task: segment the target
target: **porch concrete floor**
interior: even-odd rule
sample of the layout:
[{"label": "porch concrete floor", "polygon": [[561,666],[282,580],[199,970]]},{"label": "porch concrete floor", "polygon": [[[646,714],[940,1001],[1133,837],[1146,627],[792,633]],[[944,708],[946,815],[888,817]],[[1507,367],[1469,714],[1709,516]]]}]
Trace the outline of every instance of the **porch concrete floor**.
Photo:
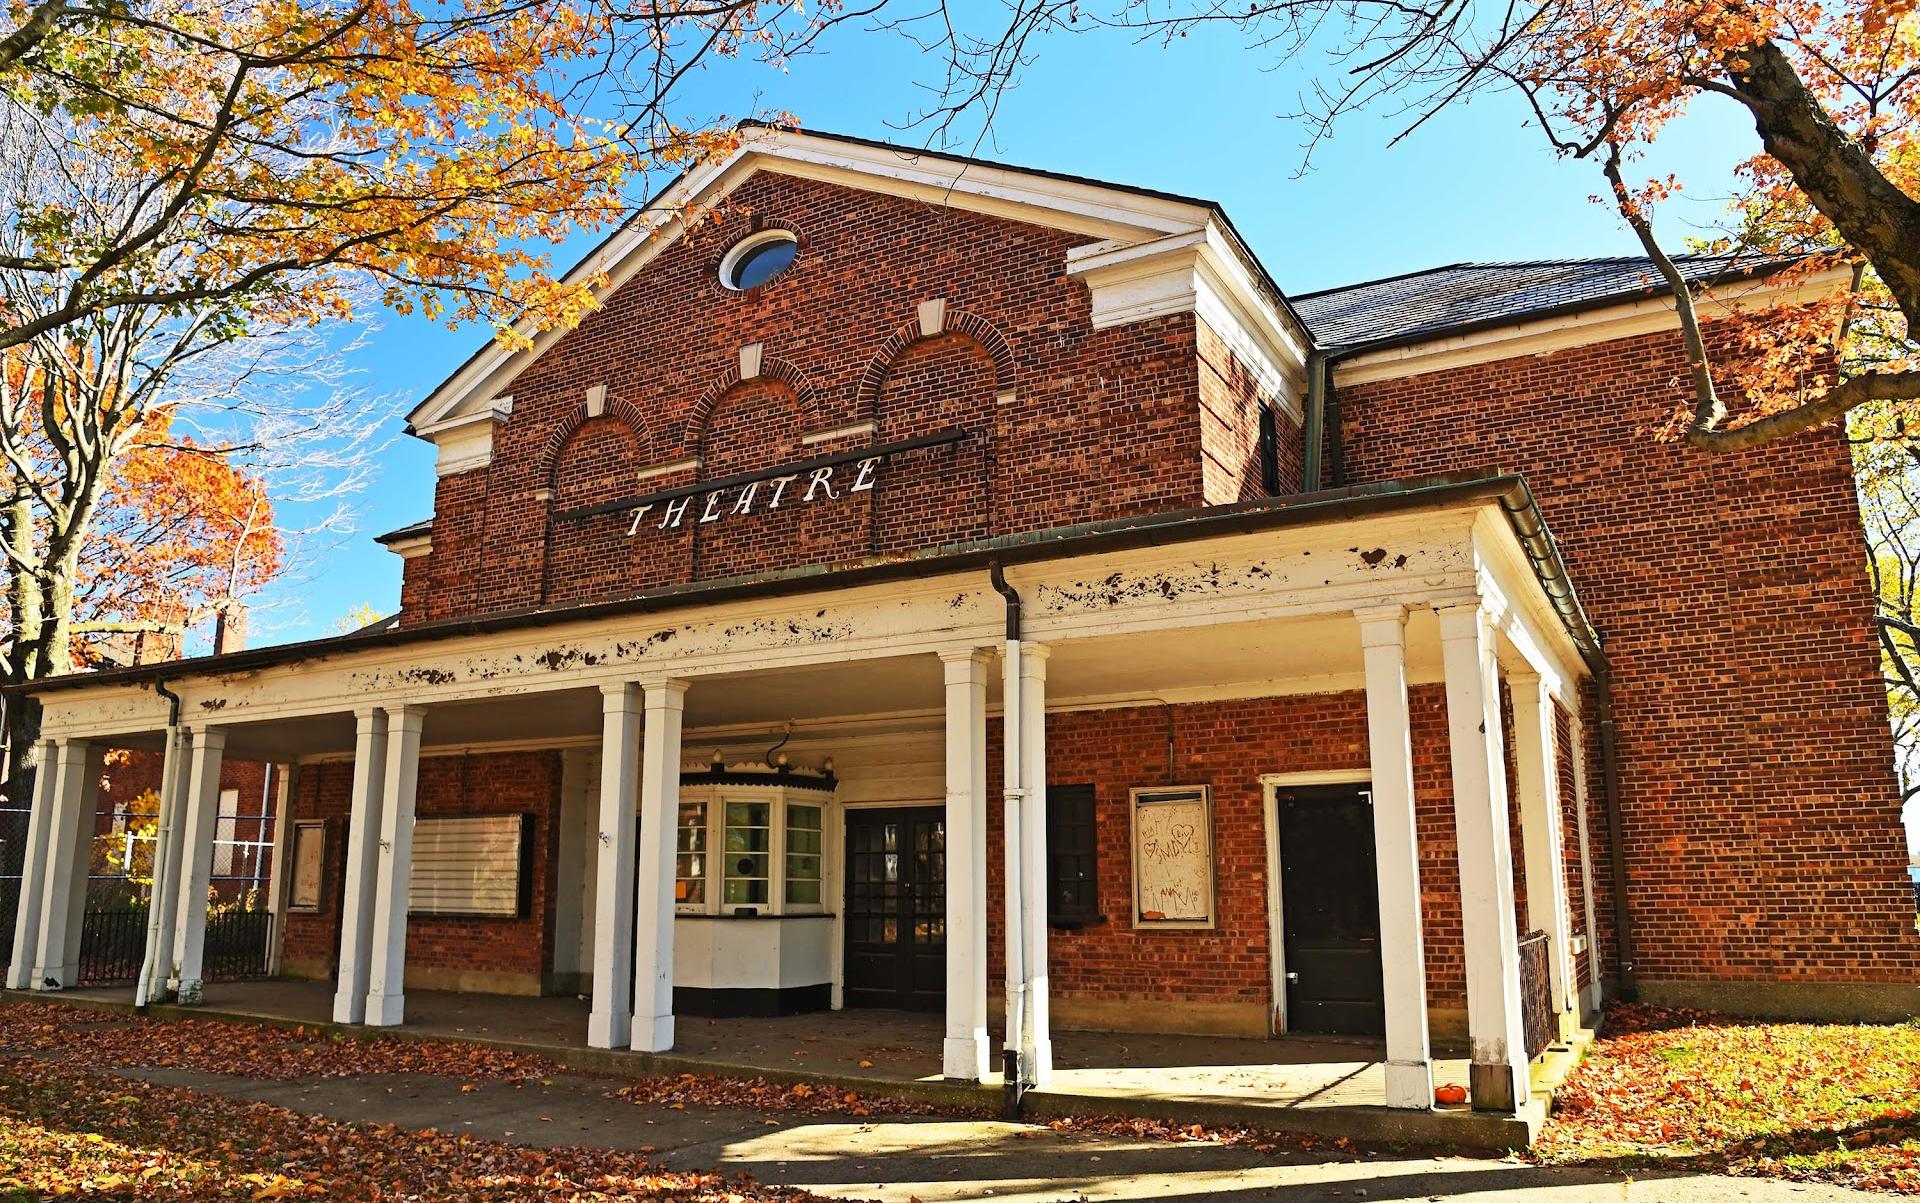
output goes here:
[{"label": "porch concrete floor", "polygon": [[[1495,1149],[1527,1144],[1545,1111],[1518,1120],[1457,1110],[1400,1113],[1385,1108],[1382,1048],[1374,1042],[1300,1037],[1273,1039],[1060,1031],[1055,1034],[1056,1077],[1047,1090],[1029,1095],[1029,1105],[1039,1114],[1131,1114],[1213,1122],[1244,1122],[1329,1135]],[[701,1072],[826,1077],[851,1087],[908,1093],[941,1101],[992,1106],[993,1094],[947,1085],[938,1074],[944,1023],[939,1015],[884,1011],[846,1011],[756,1019],[679,1018],[673,1052],[652,1059],[586,1049],[587,1002],[575,997],[520,997],[409,990],[403,1036],[500,1042],[533,1051],[574,1054],[557,1059],[605,1073]],[[323,1025],[331,1023],[332,985],[326,982],[271,981],[209,984],[198,1008],[170,1008],[168,1012]],[[1451,1055],[1434,1061],[1435,1084],[1468,1082],[1466,1058]],[[130,988],[68,990],[62,998],[126,1006]],[[986,1085],[997,1092],[997,1072]]]},{"label": "porch concrete floor", "polygon": [[[1228,1101],[1284,1107],[1385,1105],[1382,1048],[1370,1041],[1295,1037],[1267,1040],[1230,1037],[1055,1031],[1055,1094],[1171,1101]],[[769,1071],[821,1074],[856,1082],[938,1081],[944,1021],[936,1014],[878,1010],[853,1010],[769,1018],[735,1019],[677,1018],[675,1057]],[[585,1049],[588,1003],[576,997],[526,997],[411,990],[406,995],[406,1027],[416,1034]],[[322,1024],[331,1022],[332,985],[324,982],[265,981],[210,984],[201,1009]],[[1467,1083],[1468,1061],[1450,1056],[1434,1063],[1435,1083]],[[67,992],[67,996],[126,1002],[126,989],[86,989]],[[1001,1077],[996,1071],[987,1084],[998,1088]]]}]

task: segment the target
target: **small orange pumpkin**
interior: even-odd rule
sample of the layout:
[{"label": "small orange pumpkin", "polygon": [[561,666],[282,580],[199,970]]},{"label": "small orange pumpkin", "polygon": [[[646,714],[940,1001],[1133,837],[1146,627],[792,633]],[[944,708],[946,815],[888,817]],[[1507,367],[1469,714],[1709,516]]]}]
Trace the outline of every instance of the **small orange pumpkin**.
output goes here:
[{"label": "small orange pumpkin", "polygon": [[1433,1093],[1436,1103],[1443,1105],[1458,1105],[1466,1102],[1469,1094],[1465,1088],[1457,1084],[1450,1084],[1438,1086]]}]

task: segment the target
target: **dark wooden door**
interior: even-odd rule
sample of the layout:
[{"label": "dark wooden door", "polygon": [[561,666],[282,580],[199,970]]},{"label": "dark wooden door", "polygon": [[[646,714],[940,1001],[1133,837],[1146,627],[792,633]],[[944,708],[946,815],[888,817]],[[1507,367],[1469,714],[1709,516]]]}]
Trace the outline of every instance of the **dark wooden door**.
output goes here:
[{"label": "dark wooden door", "polygon": [[1294,1032],[1363,1035],[1384,1034],[1384,1016],[1375,856],[1370,799],[1363,785],[1281,788],[1276,795],[1280,850],[1288,1026]]},{"label": "dark wooden door", "polygon": [[937,808],[856,809],[847,811],[844,988],[845,1006],[940,1011],[944,1006],[945,968],[945,870],[943,809]]}]

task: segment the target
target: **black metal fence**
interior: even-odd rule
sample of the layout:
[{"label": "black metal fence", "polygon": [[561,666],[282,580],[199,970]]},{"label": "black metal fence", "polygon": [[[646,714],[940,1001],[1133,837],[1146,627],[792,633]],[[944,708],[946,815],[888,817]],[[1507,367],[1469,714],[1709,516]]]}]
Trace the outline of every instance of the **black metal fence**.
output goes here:
[{"label": "black metal fence", "polygon": [[1558,1036],[1556,1018],[1553,1011],[1548,961],[1549,941],[1545,931],[1534,931],[1522,938],[1519,943],[1519,958],[1522,1020],[1527,1059],[1531,1061],[1547,1048]]},{"label": "black metal fence", "polygon": [[149,908],[143,903],[103,909],[89,908],[84,914],[82,926],[80,964],[80,984],[84,986],[110,985],[133,981],[137,978],[144,954]]},{"label": "black metal fence", "polygon": [[[116,985],[136,980],[144,954],[155,841],[151,814],[115,811],[101,816],[108,828],[95,836],[81,941],[80,974],[83,985]],[[271,815],[222,814],[217,819],[211,861],[202,969],[205,980],[245,980],[270,975],[273,930],[267,900],[274,820]]]},{"label": "black metal fence", "polygon": [[27,842],[29,811],[24,808],[0,807],[0,966],[11,964],[16,920],[20,898]]}]

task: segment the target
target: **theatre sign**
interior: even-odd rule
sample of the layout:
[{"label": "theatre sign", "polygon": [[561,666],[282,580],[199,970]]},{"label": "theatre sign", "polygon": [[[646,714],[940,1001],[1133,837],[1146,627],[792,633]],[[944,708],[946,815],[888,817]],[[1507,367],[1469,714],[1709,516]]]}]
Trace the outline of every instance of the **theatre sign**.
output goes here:
[{"label": "theatre sign", "polygon": [[805,460],[710,481],[702,481],[630,498],[562,511],[557,518],[574,520],[615,512],[631,515],[626,534],[631,537],[646,529],[669,530],[715,523],[756,513],[843,500],[873,489],[881,469],[893,457],[919,450],[957,444],[968,437],[966,430],[955,428],[928,435]]}]

